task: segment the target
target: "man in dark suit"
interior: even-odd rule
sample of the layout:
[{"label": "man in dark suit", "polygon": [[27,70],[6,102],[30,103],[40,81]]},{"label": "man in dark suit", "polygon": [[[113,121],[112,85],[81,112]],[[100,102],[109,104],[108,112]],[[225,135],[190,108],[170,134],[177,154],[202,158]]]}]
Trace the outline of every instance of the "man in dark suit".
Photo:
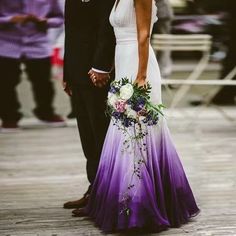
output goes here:
[{"label": "man in dark suit", "polygon": [[[64,84],[66,92],[70,94],[76,106],[77,112],[77,121],[81,140],[84,153],[87,160],[87,174],[90,185],[88,190],[80,200],[69,202],[64,204],[64,208],[71,209],[78,208],[83,208],[87,204],[91,187],[95,178],[99,162],[101,152],[109,121],[105,114],[106,101],[108,90],[110,76],[109,75],[114,61],[115,39],[113,29],[109,22],[109,16],[115,1],[116,0],[66,0],[65,13],[65,33]],[[75,210],[73,215],[77,216],[79,212]]]}]

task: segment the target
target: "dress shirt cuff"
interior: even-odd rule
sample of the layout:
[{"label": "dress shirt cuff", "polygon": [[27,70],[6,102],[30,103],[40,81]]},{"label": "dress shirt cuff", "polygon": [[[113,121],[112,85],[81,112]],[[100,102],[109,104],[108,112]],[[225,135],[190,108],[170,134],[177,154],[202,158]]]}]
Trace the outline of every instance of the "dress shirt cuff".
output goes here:
[{"label": "dress shirt cuff", "polygon": [[99,73],[109,73],[109,72],[97,69],[93,68],[92,69],[93,71]]},{"label": "dress shirt cuff", "polygon": [[12,16],[6,16],[4,17],[0,17],[0,24],[4,24],[9,23],[11,22]]}]

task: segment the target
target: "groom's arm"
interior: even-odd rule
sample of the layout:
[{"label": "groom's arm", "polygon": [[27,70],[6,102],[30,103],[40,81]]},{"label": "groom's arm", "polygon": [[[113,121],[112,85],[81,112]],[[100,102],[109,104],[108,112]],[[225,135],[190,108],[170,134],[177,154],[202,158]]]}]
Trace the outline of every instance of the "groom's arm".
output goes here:
[{"label": "groom's arm", "polygon": [[114,0],[100,0],[98,5],[99,7],[99,20],[100,18],[99,26],[96,50],[94,55],[92,68],[93,67],[95,69],[106,72],[110,72],[111,69],[114,61],[115,43],[115,38],[112,26],[110,25],[109,18],[111,11],[112,8],[114,4]]}]

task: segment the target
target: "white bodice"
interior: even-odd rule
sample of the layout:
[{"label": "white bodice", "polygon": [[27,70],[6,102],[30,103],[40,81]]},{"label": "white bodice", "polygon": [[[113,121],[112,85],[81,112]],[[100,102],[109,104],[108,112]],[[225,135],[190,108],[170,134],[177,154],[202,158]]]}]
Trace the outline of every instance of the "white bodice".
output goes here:
[{"label": "white bodice", "polygon": [[[115,65],[116,81],[126,77],[133,81],[135,80],[137,75],[139,62],[137,31],[136,16],[134,4],[134,0],[120,0],[120,1],[116,9],[114,4],[110,17],[110,21],[114,29],[117,44],[116,48],[115,59]],[[155,54],[150,44],[148,64],[147,73],[147,79],[151,86],[152,86],[151,99],[155,104],[161,103],[161,78],[159,69]],[[150,33],[157,18],[157,10],[155,0],[153,0],[152,15],[152,22],[150,30]]]},{"label": "white bodice", "polygon": [[[116,6],[117,3],[115,3],[110,16],[110,22],[113,27],[114,27],[114,31],[116,36],[117,43],[132,41],[137,41],[137,36],[136,17],[134,5],[134,0],[120,0],[120,1],[117,7]],[[155,2],[155,0],[153,0],[152,15],[152,22],[150,32],[152,29],[153,25],[157,19],[157,10]]]}]

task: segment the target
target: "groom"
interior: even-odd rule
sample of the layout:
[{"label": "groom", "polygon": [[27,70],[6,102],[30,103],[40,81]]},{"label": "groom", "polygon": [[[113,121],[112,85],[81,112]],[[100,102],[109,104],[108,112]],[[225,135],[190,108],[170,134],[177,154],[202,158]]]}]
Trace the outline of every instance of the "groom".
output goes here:
[{"label": "groom", "polygon": [[77,110],[77,122],[84,154],[87,160],[87,175],[90,185],[87,191],[81,199],[74,201],[65,203],[63,208],[70,209],[78,209],[73,212],[75,216],[80,215],[79,209],[84,207],[88,202],[91,187],[95,178],[99,162],[101,152],[109,121],[105,114],[105,103],[107,96],[110,76],[109,75],[114,60],[115,42],[115,38],[113,30],[109,22],[109,16],[115,1],[116,0],[66,0],[65,13],[65,30],[64,87],[66,92],[71,95]]}]

